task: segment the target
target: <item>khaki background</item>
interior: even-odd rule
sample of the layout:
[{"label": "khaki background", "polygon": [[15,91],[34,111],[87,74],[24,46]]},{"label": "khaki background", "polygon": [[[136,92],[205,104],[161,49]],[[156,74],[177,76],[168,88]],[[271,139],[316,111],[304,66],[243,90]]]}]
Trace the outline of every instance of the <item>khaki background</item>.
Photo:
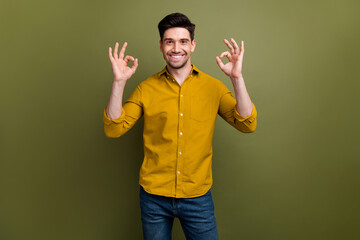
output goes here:
[{"label": "khaki background", "polygon": [[[112,78],[111,67],[107,57],[107,49],[117,41],[129,43],[127,53],[139,58],[139,68],[124,90],[126,98],[144,78],[163,69],[164,63],[159,50],[157,24],[165,15],[177,11],[185,13],[197,26],[195,34],[197,45],[192,61],[198,68],[220,79],[232,90],[230,82],[216,65],[215,56],[227,49],[221,40],[232,37],[245,41],[244,77],[250,94],[259,111],[257,131],[253,134],[240,134],[219,117],[214,136],[214,182],[213,191],[220,239],[275,240],[327,240],[360,239],[359,148],[359,110],[360,0],[268,1],[264,0],[184,1],[44,0],[1,0],[0,5],[0,105],[0,240],[93,240],[142,239],[138,192],[138,173],[142,158],[142,119],[130,132],[118,139],[107,139],[103,132],[102,114],[110,93]],[[177,220],[174,227],[173,239],[185,239]]]}]

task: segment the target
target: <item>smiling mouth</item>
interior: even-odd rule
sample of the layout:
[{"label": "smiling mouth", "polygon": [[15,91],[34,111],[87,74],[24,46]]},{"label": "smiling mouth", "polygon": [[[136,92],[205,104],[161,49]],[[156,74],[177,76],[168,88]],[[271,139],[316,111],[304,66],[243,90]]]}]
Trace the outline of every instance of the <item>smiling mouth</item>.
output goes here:
[{"label": "smiling mouth", "polygon": [[185,54],[169,54],[170,59],[175,60],[179,60],[183,58],[184,58]]}]

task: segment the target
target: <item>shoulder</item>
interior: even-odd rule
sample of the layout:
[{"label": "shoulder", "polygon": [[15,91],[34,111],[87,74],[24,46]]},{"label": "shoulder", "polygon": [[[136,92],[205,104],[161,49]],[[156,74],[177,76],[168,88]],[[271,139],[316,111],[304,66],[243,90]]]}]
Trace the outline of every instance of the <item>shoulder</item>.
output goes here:
[{"label": "shoulder", "polygon": [[205,79],[206,81],[214,84],[223,85],[222,81],[218,80],[220,79],[215,78],[208,74],[200,70],[196,67],[194,65],[194,72],[196,72],[197,73],[199,78],[201,79]]},{"label": "shoulder", "polygon": [[220,80],[200,70],[196,69],[199,79],[204,80],[205,83],[206,81],[206,84],[210,85],[215,88],[219,90],[220,93],[226,92],[230,91],[229,90],[224,83]]},{"label": "shoulder", "polygon": [[156,91],[163,83],[164,85],[164,78],[160,73],[156,73],[150,76],[146,79],[141,82],[140,83],[137,87],[140,91],[145,92],[151,92]]},{"label": "shoulder", "polygon": [[199,71],[198,74],[199,78],[204,79],[205,79],[209,82],[213,83],[214,84],[222,84],[222,83],[219,79],[215,78],[208,74],[201,71]]}]

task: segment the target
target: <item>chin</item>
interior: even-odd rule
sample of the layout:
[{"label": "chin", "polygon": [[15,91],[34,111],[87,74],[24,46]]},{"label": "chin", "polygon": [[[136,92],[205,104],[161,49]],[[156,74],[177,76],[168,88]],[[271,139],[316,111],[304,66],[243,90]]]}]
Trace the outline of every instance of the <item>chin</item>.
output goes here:
[{"label": "chin", "polygon": [[175,65],[169,62],[167,63],[171,68],[176,69],[180,69],[184,67],[185,65],[186,67],[187,62],[188,61],[181,63]]},{"label": "chin", "polygon": [[180,69],[184,67],[186,65],[184,64],[185,65],[176,66],[169,64],[169,66],[173,69]]}]

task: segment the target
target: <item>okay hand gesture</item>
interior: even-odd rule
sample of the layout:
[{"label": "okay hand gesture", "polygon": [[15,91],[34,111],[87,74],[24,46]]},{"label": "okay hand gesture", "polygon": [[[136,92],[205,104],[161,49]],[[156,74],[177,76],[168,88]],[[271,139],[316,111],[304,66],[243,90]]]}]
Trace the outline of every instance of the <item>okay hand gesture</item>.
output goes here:
[{"label": "okay hand gesture", "polygon": [[[109,47],[109,58],[112,65],[113,72],[114,76],[114,80],[120,82],[124,81],[125,82],[134,74],[138,66],[138,59],[134,59],[134,57],[130,56],[124,56],[127,44],[127,42],[124,43],[120,51],[119,56],[118,54],[118,50],[119,44],[120,43],[116,42],[113,54],[112,53],[112,49],[113,48]],[[128,64],[131,60],[133,63],[131,67],[128,66]]]},{"label": "okay hand gesture", "polygon": [[[241,41],[240,49],[237,44],[233,38],[230,38],[231,44],[228,40],[224,39],[225,44],[227,45],[230,51],[231,52],[227,51],[221,53],[219,57],[218,55],[216,58],[217,63],[222,71],[232,79],[234,79],[242,77],[242,67],[244,51],[244,41]],[[221,59],[225,56],[228,58],[229,62],[225,64],[224,64]]]}]

